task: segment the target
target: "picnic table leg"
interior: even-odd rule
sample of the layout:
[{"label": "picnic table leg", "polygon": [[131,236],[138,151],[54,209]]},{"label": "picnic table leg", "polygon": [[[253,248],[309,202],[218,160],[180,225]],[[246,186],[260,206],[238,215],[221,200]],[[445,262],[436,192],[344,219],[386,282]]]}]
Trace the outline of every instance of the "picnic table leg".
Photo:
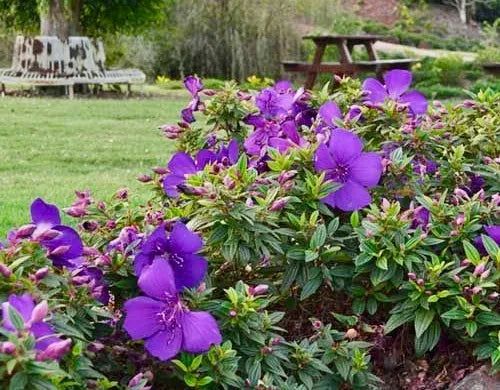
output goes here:
[{"label": "picnic table leg", "polygon": [[68,85],[68,95],[70,100],[73,100],[74,98],[74,85]]},{"label": "picnic table leg", "polygon": [[[374,47],[374,42],[369,42],[364,44],[369,56],[370,61],[377,61],[380,59],[379,58]],[[383,69],[379,64],[376,69],[376,75],[378,79],[382,79],[383,73]]]},{"label": "picnic table leg", "polygon": [[6,87],[4,83],[1,83],[1,87],[0,89],[2,98],[3,97],[7,96],[6,95]]},{"label": "picnic table leg", "polygon": [[[349,49],[347,42],[344,38],[343,40],[339,41],[337,45],[339,52],[340,58],[340,62],[343,68],[340,75],[342,75],[342,76],[346,74],[352,75],[353,74],[353,70],[351,66],[349,65],[352,65],[352,59],[350,51],[353,48]],[[334,75],[336,74],[338,73],[334,73]]]},{"label": "picnic table leg", "polygon": [[316,51],[314,56],[313,63],[309,72],[306,79],[305,88],[308,89],[312,89],[314,85],[317,76],[318,70],[318,68],[321,63],[325,48],[325,44],[323,43],[317,43]]}]

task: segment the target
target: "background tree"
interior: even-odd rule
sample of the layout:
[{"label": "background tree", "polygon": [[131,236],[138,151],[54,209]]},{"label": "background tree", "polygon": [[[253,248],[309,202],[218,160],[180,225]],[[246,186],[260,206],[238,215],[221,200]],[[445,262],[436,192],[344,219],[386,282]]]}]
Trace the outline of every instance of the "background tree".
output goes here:
[{"label": "background tree", "polygon": [[457,9],[460,19],[463,24],[466,24],[468,20],[468,12],[472,9],[474,14],[476,7],[480,4],[489,4],[493,3],[493,0],[445,0],[444,3],[451,5]]},{"label": "background tree", "polygon": [[100,35],[105,33],[118,31],[125,32],[131,32],[148,27],[152,24],[161,21],[166,13],[165,8],[174,0],[0,0],[0,20],[10,29],[26,32],[34,32],[39,29],[41,35],[56,36],[63,39],[73,35]]}]

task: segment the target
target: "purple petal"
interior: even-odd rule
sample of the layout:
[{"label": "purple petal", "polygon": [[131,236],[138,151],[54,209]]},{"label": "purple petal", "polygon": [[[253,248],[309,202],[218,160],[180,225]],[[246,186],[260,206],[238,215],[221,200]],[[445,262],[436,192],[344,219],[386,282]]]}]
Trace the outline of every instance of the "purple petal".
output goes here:
[{"label": "purple petal", "polygon": [[25,323],[29,321],[33,310],[35,305],[33,298],[27,293],[21,295],[10,295],[7,302],[3,302],[2,307],[3,327],[10,330],[14,330],[14,328],[10,321],[8,311],[9,305],[10,305],[19,312],[24,319]]},{"label": "purple petal", "polygon": [[169,175],[165,177],[164,178],[162,184],[164,192],[168,197],[175,198],[179,196],[180,195],[178,189],[177,190],[177,185],[185,183],[186,180],[184,176],[173,175]]},{"label": "purple petal", "polygon": [[168,250],[172,253],[193,253],[197,252],[201,249],[203,245],[203,241],[198,235],[187,228],[187,226],[180,222],[178,222],[174,226],[170,235],[168,246]]},{"label": "purple petal", "polygon": [[182,341],[182,332],[179,327],[175,327],[172,329],[168,329],[168,328],[164,331],[160,331],[148,339],[145,345],[147,350],[154,356],[164,361],[169,360],[176,356],[180,352]]},{"label": "purple petal", "polygon": [[362,153],[350,166],[350,178],[360,184],[366,187],[373,187],[377,185],[380,179],[382,172],[382,167],[381,158],[378,154],[374,153]]},{"label": "purple petal", "polygon": [[291,141],[297,145],[300,145],[301,141],[301,138],[298,131],[294,121],[293,120],[289,120],[289,121],[284,122],[281,127],[281,128],[283,132]]},{"label": "purple petal", "polygon": [[334,194],[335,206],[344,211],[351,211],[358,210],[370,204],[371,202],[371,197],[369,193],[362,185],[355,182],[349,180],[338,190]]},{"label": "purple petal", "polygon": [[183,334],[182,349],[191,353],[201,353],[209,350],[211,345],[218,345],[223,341],[216,321],[208,312],[185,312],[182,316],[182,332]]},{"label": "purple petal", "polygon": [[174,276],[172,268],[167,260],[159,257],[156,257],[151,264],[143,269],[138,280],[138,284],[141,290],[148,296],[162,300],[168,295],[173,296],[176,294],[176,290]]},{"label": "purple petal", "polygon": [[160,225],[155,229],[147,239],[141,246],[141,252],[150,253],[161,254],[167,250],[167,244],[168,240],[165,229],[165,225]]},{"label": "purple petal", "polygon": [[267,121],[259,115],[247,115],[249,116],[245,117],[244,122],[245,123],[252,126],[260,128],[265,126]]},{"label": "purple petal", "polygon": [[142,296],[141,296],[127,300],[124,305],[124,308],[126,315],[123,326],[132,339],[143,339],[151,336],[162,329],[161,323],[158,316],[164,309],[165,305],[164,303],[148,297]]},{"label": "purple petal", "polygon": [[332,101],[329,101],[325,103],[320,107],[318,112],[320,117],[326,122],[328,126],[330,126],[334,125],[333,119],[340,119],[342,116],[340,109],[336,103]]},{"label": "purple petal", "polygon": [[410,109],[414,115],[418,115],[425,114],[427,111],[428,104],[427,100],[424,95],[417,91],[408,91],[401,96],[399,100],[400,103],[408,103]]},{"label": "purple petal", "polygon": [[139,277],[142,271],[145,267],[150,265],[153,261],[155,256],[147,253],[141,252],[136,255],[133,263],[135,275]]},{"label": "purple petal", "polygon": [[169,262],[172,269],[175,281],[176,290],[180,292],[186,287],[189,288],[195,287],[202,281],[206,274],[208,266],[208,263],[206,259],[199,255],[193,254],[182,254],[176,256],[175,260],[171,258]]},{"label": "purple petal", "polygon": [[484,228],[488,236],[490,236],[499,246],[500,244],[500,225],[493,225],[489,226],[485,226]]},{"label": "purple petal", "polygon": [[50,251],[62,246],[68,246],[69,248],[65,253],[58,255],[50,255],[48,256],[56,266],[67,266],[67,261],[82,256],[83,250],[83,244],[79,235],[75,230],[67,226],[60,225],[52,227],[52,229],[61,232],[62,235],[54,239],[41,241],[43,242],[40,243]]},{"label": "purple petal", "polygon": [[188,107],[182,110],[181,111],[181,116],[184,121],[188,123],[192,123],[195,122],[195,118],[194,117],[192,108]]},{"label": "purple petal", "polygon": [[292,145],[290,141],[286,139],[275,137],[274,137],[269,140],[269,146],[278,150],[282,154],[286,152]]},{"label": "purple petal", "polygon": [[392,99],[396,100],[406,91],[407,91],[412,81],[412,73],[406,70],[395,69],[388,72],[384,74],[384,81],[389,95]]},{"label": "purple petal", "polygon": [[314,158],[315,167],[316,171],[320,172],[322,171],[334,169],[336,166],[336,164],[332,157],[332,156],[327,146],[324,143],[319,145],[315,153]]},{"label": "purple petal", "polygon": [[274,88],[277,92],[282,93],[284,93],[290,90],[293,86],[290,80],[280,80],[275,83]]},{"label": "purple petal", "polygon": [[197,96],[199,92],[201,92],[203,88],[203,86],[200,78],[193,76],[187,76],[184,81],[184,85],[185,87],[190,93],[193,97]]},{"label": "purple petal", "polygon": [[[49,229],[53,226],[58,225],[61,223],[60,215],[57,206],[44,202],[42,199],[38,198],[32,202],[31,207],[31,215],[33,223],[37,225],[37,229],[38,233],[42,233],[44,231]],[[36,235],[36,233],[33,234]]]},{"label": "purple petal", "polygon": [[329,149],[334,161],[337,163],[342,163],[347,164],[360,156],[363,146],[362,142],[358,136],[350,132],[343,129],[337,128],[332,131],[332,133],[329,145]]},{"label": "purple petal", "polygon": [[260,155],[262,148],[267,145],[268,136],[266,131],[262,129],[257,129],[251,134],[247,138],[244,143],[244,147],[248,154],[253,155]]},{"label": "purple petal", "polygon": [[188,174],[192,174],[198,172],[194,161],[191,156],[183,152],[177,152],[171,159],[168,164],[168,169],[174,174],[178,176],[183,176]]},{"label": "purple petal", "polygon": [[331,192],[330,194],[325,197],[321,199],[321,202],[325,203],[330,206],[334,208],[335,206],[336,208],[335,199],[335,192]]},{"label": "purple petal", "polygon": [[39,323],[32,324],[30,328],[36,340],[44,336],[42,340],[36,342],[35,348],[42,351],[46,349],[50,345],[56,342],[62,341],[57,337],[45,337],[46,336],[54,334],[53,329],[47,324],[43,322],[37,322]]},{"label": "purple petal", "polygon": [[388,96],[388,94],[384,86],[377,80],[373,78],[369,78],[364,81],[363,86],[363,91],[368,92],[368,93],[364,100],[375,104],[379,103],[383,103]]},{"label": "purple petal", "polygon": [[216,161],[217,161],[217,157],[215,153],[211,151],[206,149],[201,149],[197,154],[196,159],[196,163],[197,169],[201,170],[202,169],[208,164],[210,164]]},{"label": "purple petal", "polygon": [[239,154],[239,145],[237,140],[231,140],[228,145],[227,150],[228,148],[228,153],[227,157],[228,157],[231,164],[235,164],[238,160]]}]

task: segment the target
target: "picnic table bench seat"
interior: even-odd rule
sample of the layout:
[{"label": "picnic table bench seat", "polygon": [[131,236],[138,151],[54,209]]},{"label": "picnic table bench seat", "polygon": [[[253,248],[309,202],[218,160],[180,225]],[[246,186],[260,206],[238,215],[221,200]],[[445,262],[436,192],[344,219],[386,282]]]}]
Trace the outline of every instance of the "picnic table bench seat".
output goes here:
[{"label": "picnic table bench seat", "polygon": [[[379,78],[384,71],[398,68],[401,69],[408,69],[416,60],[407,58],[405,59],[380,59],[377,54],[373,45],[378,40],[382,40],[387,39],[387,37],[375,35],[328,35],[324,36],[306,36],[302,39],[309,39],[313,41],[316,46],[316,49],[312,63],[301,61],[283,61],[282,64],[286,72],[299,72],[304,73],[308,76],[304,87],[312,89],[318,73],[330,73],[336,75],[354,75],[360,72],[366,72],[371,71],[376,72]],[[322,62],[322,60],[326,47],[332,44],[337,45],[340,56],[340,62]],[[358,45],[362,45],[366,48],[369,57],[369,61],[353,61],[352,56],[353,48]]]}]

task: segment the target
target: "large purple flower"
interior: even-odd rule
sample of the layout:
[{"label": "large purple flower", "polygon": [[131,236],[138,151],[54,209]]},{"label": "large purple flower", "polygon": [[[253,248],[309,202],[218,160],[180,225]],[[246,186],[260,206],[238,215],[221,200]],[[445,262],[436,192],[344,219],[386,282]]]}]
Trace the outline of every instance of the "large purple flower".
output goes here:
[{"label": "large purple flower", "polygon": [[193,113],[199,109],[200,104],[200,100],[199,93],[203,90],[203,86],[200,78],[193,76],[187,76],[184,81],[185,88],[189,91],[192,97],[191,101],[186,108],[181,111],[181,115],[183,120],[189,123],[195,122],[195,119]]},{"label": "large purple flower", "polygon": [[[500,245],[500,225],[492,225],[488,226],[484,226],[484,229],[487,235],[495,241],[497,245]],[[474,241],[476,246],[481,253],[482,254],[486,256],[487,252],[485,248],[481,237],[479,236]]]},{"label": "large purple flower", "polygon": [[340,109],[336,103],[332,101],[327,101],[320,107],[318,111],[318,115],[321,120],[319,124],[316,129],[316,133],[323,133],[327,129],[332,129],[336,128],[335,121],[341,119],[342,119],[342,114]]},{"label": "large purple flower", "polygon": [[201,239],[198,235],[191,231],[182,223],[178,222],[174,226],[168,237],[164,226],[158,227],[144,243],[141,248],[141,251],[136,255],[134,263],[134,268],[136,275],[140,275],[148,265],[152,264],[155,259],[161,259],[167,263],[167,267],[171,268],[174,276],[177,291],[182,291],[184,287],[194,287],[201,282],[206,272],[208,264],[204,258],[196,253],[201,250],[203,243]]},{"label": "large purple flower", "polygon": [[139,288],[147,295],[129,299],[124,306],[126,314],[123,327],[133,339],[145,339],[146,349],[154,356],[162,360],[169,360],[176,356],[181,350],[191,353],[201,353],[207,351],[213,344],[217,345],[221,343],[222,339],[216,320],[207,312],[192,312],[184,306],[177,293],[174,274],[172,269],[166,261],[158,258],[140,274],[138,281]]},{"label": "large purple flower", "polygon": [[39,243],[49,250],[48,256],[56,266],[72,266],[71,260],[75,259],[81,256],[83,251],[83,245],[80,237],[75,230],[67,226],[61,225],[61,220],[58,208],[54,205],[45,203],[42,199],[38,198],[32,203],[31,208],[32,223],[36,226],[32,234],[32,238],[41,242]]},{"label": "large purple flower", "polygon": [[44,318],[40,318],[40,316],[45,317],[46,311],[41,306],[47,303],[42,303],[36,306],[34,300],[29,294],[26,293],[22,295],[10,295],[7,302],[2,303],[2,327],[10,331],[15,331],[15,329],[9,318],[9,306],[12,306],[20,314],[23,319],[25,324],[25,328],[29,329],[36,341],[35,348],[40,351],[44,350],[52,344],[61,341],[61,339],[51,335],[55,334],[51,326],[44,321]]},{"label": "large purple flower", "polygon": [[368,153],[362,152],[363,144],[359,137],[352,133],[343,129],[337,128],[332,131],[332,135],[328,145],[322,143],[315,152],[314,160],[316,171],[321,172],[326,171],[326,179],[332,180],[333,182],[342,184],[341,188],[322,199],[322,201],[333,207],[337,207],[344,211],[358,210],[370,204],[371,200],[370,194],[366,188],[370,188],[377,185],[382,173],[382,168],[381,157],[377,154],[372,152]]},{"label": "large purple flower", "polygon": [[402,104],[407,104],[412,114],[417,115],[424,114],[427,110],[427,99],[419,92],[414,90],[407,91],[412,81],[412,74],[408,71],[395,69],[384,74],[384,79],[385,85],[383,85],[377,80],[373,78],[366,79],[363,84],[363,90],[367,95],[365,101],[375,104],[383,103],[386,99],[390,99]]}]

